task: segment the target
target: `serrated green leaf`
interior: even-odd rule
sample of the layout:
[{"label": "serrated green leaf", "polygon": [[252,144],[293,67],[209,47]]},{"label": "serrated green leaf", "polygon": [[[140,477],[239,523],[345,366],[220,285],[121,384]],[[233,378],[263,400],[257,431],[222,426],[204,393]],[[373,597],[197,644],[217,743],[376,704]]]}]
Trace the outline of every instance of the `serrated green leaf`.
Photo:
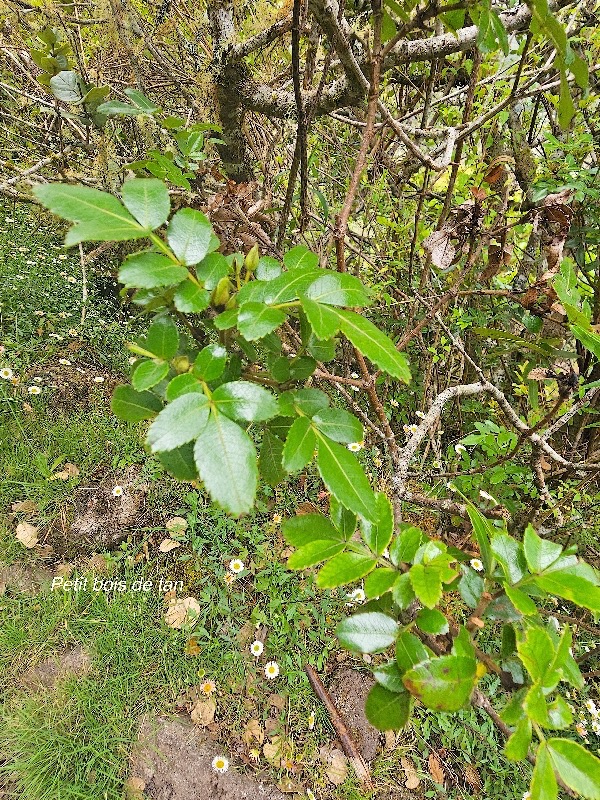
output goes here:
[{"label": "serrated green leaf", "polygon": [[268,283],[266,289],[264,297],[264,301],[271,305],[290,301],[299,297],[310,283],[319,275],[320,270],[308,269],[305,267],[290,269]]},{"label": "serrated green leaf", "polygon": [[562,552],[562,546],[549,540],[542,539],[535,531],[531,525],[528,525],[525,531],[523,541],[524,552],[529,568],[532,573],[540,573],[549,567],[558,559]]},{"label": "serrated green leaf", "polygon": [[463,707],[468,701],[476,681],[476,660],[458,656],[442,656],[416,666],[407,671],[403,677],[403,682],[408,691],[423,702],[426,707],[436,711],[456,711]]},{"label": "serrated green leaf", "polygon": [[376,521],[378,512],[375,495],[364,472],[357,461],[347,449],[319,434],[318,445],[317,466],[322,479],[328,489],[343,505],[362,517],[372,521]]},{"label": "serrated green leaf", "polygon": [[148,330],[146,338],[143,346],[158,359],[169,361],[176,355],[179,344],[179,334],[176,326],[172,319],[168,316],[160,316],[155,319]]},{"label": "serrated green leaf", "polygon": [[543,573],[535,578],[535,582],[540,588],[549,593],[563,598],[594,612],[600,612],[600,590],[596,582],[592,582],[578,572],[575,567]]},{"label": "serrated green leaf", "polygon": [[365,519],[361,520],[361,531],[363,539],[369,548],[377,555],[381,555],[387,548],[392,538],[394,526],[393,508],[389,499],[383,492],[376,494],[376,499],[378,516],[376,522]]},{"label": "serrated green leaf", "polygon": [[279,396],[280,407],[283,414],[290,416],[294,416],[298,413],[311,418],[316,414],[329,406],[329,399],[327,395],[320,390],[307,388],[285,392]]},{"label": "serrated green leaf", "polygon": [[289,558],[287,564],[289,569],[297,570],[309,567],[331,558],[342,552],[345,546],[345,542],[337,542],[331,539],[326,539],[320,540],[316,539],[304,545],[294,552]]},{"label": "serrated green leaf", "polygon": [[169,245],[179,260],[186,265],[194,265],[203,260],[209,251],[213,234],[210,222],[202,212],[188,208],[179,210],[172,218],[167,229],[167,238]]},{"label": "serrated green leaf", "polygon": [[440,635],[448,632],[449,628],[448,621],[444,615],[436,609],[423,609],[417,614],[416,623],[420,630],[431,635]]},{"label": "serrated green leaf", "polygon": [[390,661],[385,664],[376,667],[373,672],[373,676],[378,683],[383,686],[391,692],[404,693],[406,692],[402,679],[402,674],[399,669],[396,661]]},{"label": "serrated green leaf", "polygon": [[295,547],[301,547],[312,541],[317,540],[331,539],[337,542],[346,541],[326,517],[320,514],[303,514],[292,517],[284,522],[282,526],[282,533],[287,543]]},{"label": "serrated green leaf", "polygon": [[410,383],[411,375],[406,355],[398,351],[391,340],[366,318],[354,312],[334,309],[340,320],[340,328],[343,333],[360,352],[368,358],[382,370],[392,376],[406,383]]},{"label": "serrated green leaf", "polygon": [[504,587],[506,594],[513,605],[520,613],[527,616],[536,615],[537,613],[537,607],[532,599],[525,593],[518,589],[505,585]]},{"label": "serrated green leaf", "polygon": [[557,796],[557,783],[552,764],[549,757],[546,742],[542,742],[537,750],[535,767],[533,773],[530,789],[530,800],[556,800]]},{"label": "serrated green leaf", "polygon": [[458,584],[458,590],[464,602],[472,608],[476,608],[478,604],[484,589],[484,579],[469,567],[464,564],[460,566],[462,576]]},{"label": "serrated green leaf", "polygon": [[170,402],[185,394],[193,392],[202,394],[203,390],[200,382],[192,373],[184,373],[173,378],[169,383],[166,389],[165,396],[166,400]]},{"label": "serrated green leaf", "polygon": [[339,318],[331,309],[304,296],[300,296],[302,306],[314,334],[318,340],[330,340],[339,330],[341,325]]},{"label": "serrated green leaf", "polygon": [[180,447],[169,451],[163,451],[157,454],[161,463],[173,477],[180,481],[193,481],[197,480],[198,476],[193,454],[194,446],[192,441]]},{"label": "serrated green leaf", "polygon": [[303,245],[300,245],[293,248],[283,256],[283,263],[289,271],[297,269],[302,269],[306,271],[313,270],[318,267],[319,261],[318,256]]},{"label": "serrated green leaf", "polygon": [[317,585],[321,588],[336,588],[356,581],[368,574],[375,567],[377,560],[358,553],[339,553],[326,563],[320,570],[317,575],[316,580]]},{"label": "serrated green leaf", "polygon": [[193,367],[193,373],[201,379],[207,382],[215,380],[221,376],[225,367],[227,356],[227,350],[220,345],[215,344],[211,344],[202,349],[197,357]]},{"label": "serrated green leaf", "polygon": [[117,241],[144,238],[151,232],[139,225],[117,198],[107,193],[88,187],[63,184],[43,184],[33,188],[33,193],[41,203],[53,213],[76,224],[68,231],[64,243],[69,246],[85,241]]},{"label": "serrated green leaf", "polygon": [[153,252],[142,252],[127,257],[119,272],[119,281],[128,287],[143,288],[149,289],[167,286],[179,283],[187,277],[187,268],[176,264],[167,257]]},{"label": "serrated green leaf", "polygon": [[414,564],[409,571],[410,581],[416,596],[427,608],[434,608],[442,597],[442,584],[439,571],[434,567],[421,564]]},{"label": "serrated green leaf", "polygon": [[177,310],[183,313],[199,313],[207,308],[210,302],[210,295],[207,290],[188,279],[179,285],[176,290],[173,298],[174,304]]},{"label": "serrated green leaf", "polygon": [[334,441],[347,444],[362,442],[364,434],[363,427],[359,420],[350,413],[344,410],[335,408],[327,408],[317,413],[313,416],[312,421],[319,431]]},{"label": "serrated green leaf", "polygon": [[255,446],[246,432],[224,415],[211,413],[206,426],[196,441],[194,453],[198,473],[213,501],[217,503],[227,512],[238,515],[249,512],[254,504],[258,479]]},{"label": "serrated green leaf", "polygon": [[567,739],[555,738],[547,741],[547,751],[552,765],[566,785],[571,789],[589,800],[600,800],[600,760],[578,743]]},{"label": "serrated green leaf", "polygon": [[352,651],[360,653],[371,653],[380,652],[386,649],[395,642],[399,629],[398,625],[391,617],[379,612],[366,612],[356,614],[341,621],[337,626],[336,635],[344,647]]},{"label": "serrated green leaf", "polygon": [[203,283],[206,289],[210,291],[216,287],[220,280],[229,274],[229,266],[225,257],[220,253],[209,252],[195,268],[197,278]]},{"label": "serrated green leaf", "polygon": [[395,538],[390,548],[390,558],[393,564],[397,566],[401,563],[411,563],[425,538],[420,528],[408,525],[404,525],[400,527],[400,532]]},{"label": "serrated green leaf", "polygon": [[259,467],[260,473],[265,481],[271,486],[276,486],[285,479],[286,473],[282,466],[283,449],[284,445],[283,441],[275,435],[270,430],[264,429],[260,451],[259,460]]},{"label": "serrated green leaf", "polygon": [[259,261],[256,271],[256,279],[263,281],[270,281],[278,277],[282,271],[281,263],[277,260],[268,256],[262,256]]},{"label": "serrated green leaf", "polygon": [[506,757],[512,761],[519,761],[524,760],[527,756],[532,737],[532,728],[531,721],[526,717],[522,717],[516,728],[507,741],[504,750]]},{"label": "serrated green leaf", "polygon": [[323,270],[321,275],[306,288],[305,296],[314,302],[327,305],[355,307],[368,305],[370,301],[364,287],[358,278],[347,273],[341,273],[328,270]]},{"label": "serrated green leaf", "polygon": [[267,389],[247,381],[232,381],[221,385],[213,392],[212,400],[223,413],[235,420],[254,421],[261,421],[271,419],[279,413],[279,408],[277,400]]},{"label": "serrated green leaf", "polygon": [[307,417],[299,417],[293,424],[289,431],[283,451],[282,459],[282,463],[285,470],[290,473],[296,472],[304,468],[313,457],[316,445],[316,436],[312,427],[311,422]]},{"label": "serrated green leaf", "polygon": [[373,726],[382,731],[391,730],[400,730],[407,724],[410,714],[412,697],[406,692],[393,692],[381,685],[377,684],[370,691],[366,701],[365,712],[367,719]]},{"label": "serrated green leaf", "polygon": [[169,365],[162,361],[145,360],[138,365],[132,375],[132,382],[133,388],[137,391],[143,391],[151,388],[157,384],[166,377],[169,371]]},{"label": "serrated green leaf", "polygon": [[128,385],[123,385],[115,387],[111,403],[111,408],[114,414],[119,418],[125,421],[133,423],[152,418],[163,408],[163,404],[157,396],[152,393],[147,391],[139,392]]},{"label": "serrated green leaf", "polygon": [[170,211],[170,200],[168,191],[163,182],[156,179],[141,179],[137,178],[124,182],[121,192],[123,204],[144,229],[154,230],[164,224],[168,218]]},{"label": "serrated green leaf", "polygon": [[286,315],[283,310],[272,308],[262,303],[254,302],[247,302],[240,306],[237,321],[237,326],[241,334],[249,341],[259,340],[280,326],[286,320]]},{"label": "serrated green leaf", "polygon": [[396,647],[396,662],[402,674],[421,663],[429,661],[430,653],[415,635],[404,630],[397,638]]},{"label": "serrated green leaf", "polygon": [[491,539],[491,549],[493,554],[501,565],[507,580],[511,583],[516,583],[522,579],[526,573],[526,564],[521,544],[504,532],[495,531]]},{"label": "serrated green leaf", "polygon": [[375,597],[379,597],[392,589],[399,574],[398,571],[390,568],[378,568],[369,574],[365,580],[364,589],[366,597],[370,599]]},{"label": "serrated green leaf", "polygon": [[153,452],[172,450],[195,439],[203,430],[207,424],[210,406],[208,399],[204,394],[192,393],[187,393],[174,400],[163,409],[151,426],[148,432],[147,440]]},{"label": "serrated green leaf", "polygon": [[415,594],[411,583],[409,573],[404,573],[398,576],[392,590],[393,602],[402,609],[406,609],[415,598]]}]

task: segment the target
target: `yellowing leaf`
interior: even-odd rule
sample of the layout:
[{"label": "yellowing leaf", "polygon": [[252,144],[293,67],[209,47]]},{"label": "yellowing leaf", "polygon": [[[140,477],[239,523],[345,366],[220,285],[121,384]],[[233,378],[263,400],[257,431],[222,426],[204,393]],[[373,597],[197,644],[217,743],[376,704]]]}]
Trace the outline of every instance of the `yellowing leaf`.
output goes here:
[{"label": "yellowing leaf", "polygon": [[430,753],[428,760],[429,771],[435,783],[443,785],[445,780],[445,775],[440,758],[434,753]]},{"label": "yellowing leaf", "polygon": [[285,743],[283,737],[278,736],[274,736],[270,742],[266,742],[263,746],[263,753],[267,761],[276,767],[282,767],[285,761],[284,748]]},{"label": "yellowing leaf", "polygon": [[53,474],[50,478],[50,480],[69,480],[70,478],[78,476],[81,473],[78,467],[71,463],[67,462],[64,465],[62,470]]},{"label": "yellowing leaf", "polygon": [[18,502],[12,504],[11,508],[13,512],[29,514],[37,511],[37,506],[35,502],[27,498],[26,500]]},{"label": "yellowing leaf", "polygon": [[185,518],[177,516],[169,519],[166,523],[165,528],[172,534],[181,534],[187,529],[188,525],[187,521]]},{"label": "yellowing leaf", "polygon": [[159,551],[163,553],[167,553],[179,547],[180,547],[180,543],[169,538],[165,538],[161,543],[159,547]]},{"label": "yellowing leaf", "polygon": [[215,701],[211,697],[198,700],[191,712],[190,716],[193,723],[202,727],[206,727],[214,722],[216,707]]},{"label": "yellowing leaf", "polygon": [[140,778],[132,777],[125,780],[124,786],[125,796],[126,800],[144,800],[144,796],[143,792],[147,784]]},{"label": "yellowing leaf", "polygon": [[172,598],[165,614],[165,621],[168,626],[174,628],[179,629],[186,625],[194,625],[200,611],[200,606],[197,600],[191,596],[183,599]]},{"label": "yellowing leaf", "polygon": [[29,549],[33,548],[39,541],[37,533],[38,533],[38,529],[34,526],[24,522],[17,525],[16,532],[16,537],[21,543],[25,547]]}]

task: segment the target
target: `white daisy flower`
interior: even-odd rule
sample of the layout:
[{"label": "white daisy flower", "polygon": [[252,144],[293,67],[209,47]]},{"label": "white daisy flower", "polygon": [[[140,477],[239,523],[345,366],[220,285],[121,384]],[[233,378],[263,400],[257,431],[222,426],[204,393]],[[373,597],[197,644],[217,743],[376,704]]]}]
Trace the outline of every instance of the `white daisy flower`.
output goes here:
[{"label": "white daisy flower", "polygon": [[211,765],[214,771],[221,773],[226,773],[229,767],[229,762],[227,758],[218,754],[212,761]]},{"label": "white daisy flower", "polygon": [[67,359],[63,358],[61,358],[58,363],[64,366],[71,366],[71,361]]},{"label": "white daisy flower", "polygon": [[484,566],[481,560],[476,558],[474,558],[470,560],[470,564],[472,568],[476,571],[481,572],[484,568]]},{"label": "white daisy flower", "polygon": [[229,563],[229,568],[232,573],[237,574],[243,571],[245,566],[243,561],[239,559],[232,559]]},{"label": "white daisy flower", "polygon": [[390,400],[390,405],[395,408],[397,408],[399,407],[399,403],[397,400],[393,399]]},{"label": "white daisy flower", "polygon": [[591,699],[589,699],[585,701],[585,706],[592,716],[596,716],[598,713],[595,702]]},{"label": "white daisy flower", "polygon": [[278,514],[274,514],[273,518],[272,519],[273,523],[277,525],[281,524],[282,520],[282,515]]},{"label": "white daisy flower", "polygon": [[467,451],[467,448],[463,445],[458,443],[455,447],[455,451],[458,455]]},{"label": "white daisy flower", "polygon": [[112,494],[114,497],[118,497],[122,496],[124,491],[122,486],[118,485],[117,485],[112,489]]},{"label": "white daisy flower", "polygon": [[77,281],[75,277],[71,276],[70,276],[66,279],[68,283],[75,284]]},{"label": "white daisy flower", "polygon": [[95,376],[93,379],[94,382],[99,383],[103,383],[105,380],[105,378],[101,376]]},{"label": "white daisy flower", "polygon": [[425,419],[426,415],[424,412],[420,411],[416,411],[416,416],[421,419]]},{"label": "white daisy flower", "polygon": [[78,331],[76,329],[72,328],[68,330],[68,334],[73,337],[77,336],[78,335]]},{"label": "white daisy flower", "polygon": [[355,385],[350,385],[350,387],[349,387],[352,391],[356,392],[360,391],[360,387],[359,387]]},{"label": "white daisy flower", "polygon": [[403,428],[404,431],[407,435],[416,433],[419,427],[415,424],[410,424],[412,425],[404,425]]},{"label": "white daisy flower", "polygon": [[359,452],[363,447],[364,446],[362,442],[354,442],[348,444],[347,447],[351,452]]},{"label": "white daisy flower", "polygon": [[7,367],[0,369],[0,378],[7,380],[9,380],[13,378],[13,373],[12,369],[11,369]]},{"label": "white daisy flower", "polygon": [[209,696],[216,690],[216,683],[212,680],[208,680],[203,682],[201,686],[201,690],[204,695]]},{"label": "white daisy flower", "polygon": [[308,720],[308,726],[309,730],[313,730],[314,729],[315,721],[315,710],[313,709],[309,715]]},{"label": "white daisy flower", "polygon": [[251,644],[250,649],[251,653],[257,658],[263,653],[264,647],[263,642],[256,640]]},{"label": "white daisy flower", "polygon": [[267,679],[272,680],[278,677],[280,670],[279,665],[274,661],[269,661],[265,666],[265,675]]},{"label": "white daisy flower", "polygon": [[28,393],[31,395],[37,395],[41,394],[42,389],[38,386],[32,386],[28,387]]}]

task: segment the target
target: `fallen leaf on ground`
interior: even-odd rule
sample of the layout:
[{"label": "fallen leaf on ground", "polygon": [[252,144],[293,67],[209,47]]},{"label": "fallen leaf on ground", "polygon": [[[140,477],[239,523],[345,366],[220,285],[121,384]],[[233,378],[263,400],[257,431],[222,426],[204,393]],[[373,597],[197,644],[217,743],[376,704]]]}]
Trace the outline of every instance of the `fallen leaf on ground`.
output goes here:
[{"label": "fallen leaf on ground", "polygon": [[385,751],[389,751],[394,749],[396,745],[396,734],[394,730],[385,731]]},{"label": "fallen leaf on ground", "polygon": [[482,790],[482,786],[481,779],[477,770],[477,769],[470,764],[465,764],[464,769],[464,775],[466,780],[473,789],[477,793]]},{"label": "fallen leaf on ground", "polygon": [[277,786],[282,793],[300,793],[303,791],[301,785],[288,776],[282,779],[277,785]]},{"label": "fallen leaf on ground", "polygon": [[277,767],[281,767],[285,761],[284,752],[284,742],[283,737],[278,736],[274,736],[270,742],[266,742],[263,746],[263,753],[268,762]]},{"label": "fallen leaf on ground", "polygon": [[68,462],[64,464],[64,465],[62,470],[53,474],[50,478],[50,480],[54,480],[58,479],[63,480],[68,480],[72,477],[76,477],[81,473],[77,466]]},{"label": "fallen leaf on ground", "polygon": [[200,606],[197,600],[192,597],[187,597],[182,599],[177,599],[173,598],[170,602],[165,615],[165,621],[167,625],[178,630],[185,625],[194,625],[200,612]]},{"label": "fallen leaf on ground", "polygon": [[184,651],[186,655],[195,656],[201,652],[201,648],[198,641],[196,637],[192,636],[187,640]]},{"label": "fallen leaf on ground", "polygon": [[214,720],[216,709],[216,702],[211,698],[207,698],[198,700],[190,714],[192,722],[202,727],[206,727],[211,724]]},{"label": "fallen leaf on ground", "polygon": [[268,696],[268,703],[275,708],[282,710],[286,707],[287,703],[287,699],[281,695],[273,693]]},{"label": "fallen leaf on ground", "polygon": [[325,773],[330,782],[337,786],[344,782],[348,773],[348,760],[346,757],[340,750],[335,749],[331,751],[328,765]]},{"label": "fallen leaf on ground", "polygon": [[68,578],[72,573],[76,565],[69,563],[62,563],[58,564],[55,570],[55,576],[60,577]]},{"label": "fallen leaf on ground", "polygon": [[25,547],[29,549],[33,548],[39,541],[37,533],[38,533],[38,529],[34,526],[24,522],[17,525],[16,532],[16,537],[21,543]]},{"label": "fallen leaf on ground", "polygon": [[445,780],[445,775],[440,758],[434,753],[430,753],[428,760],[429,771],[435,783],[443,785]]},{"label": "fallen leaf on ground", "polygon": [[182,517],[173,517],[167,521],[165,527],[171,534],[176,533],[183,533],[187,529],[188,525],[187,520]]},{"label": "fallen leaf on ground", "polygon": [[159,551],[163,553],[167,553],[179,547],[180,547],[180,543],[169,538],[165,538],[161,543],[159,547]]},{"label": "fallen leaf on ground", "polygon": [[146,785],[142,779],[133,777],[126,780],[124,786],[126,800],[144,800],[144,796],[143,792]]},{"label": "fallen leaf on ground", "polygon": [[249,748],[253,740],[257,741],[260,746],[264,741],[264,733],[261,725],[259,721],[255,719],[252,719],[245,725],[242,739]]},{"label": "fallen leaf on ground", "polygon": [[409,758],[401,757],[401,764],[406,776],[405,787],[409,789],[414,789],[418,788],[420,784],[420,780],[417,774],[416,769],[412,761]]},{"label": "fallen leaf on ground", "polygon": [[26,499],[26,500],[18,502],[12,504],[11,508],[13,512],[26,513],[33,513],[37,511],[37,506],[35,502],[30,499]]}]

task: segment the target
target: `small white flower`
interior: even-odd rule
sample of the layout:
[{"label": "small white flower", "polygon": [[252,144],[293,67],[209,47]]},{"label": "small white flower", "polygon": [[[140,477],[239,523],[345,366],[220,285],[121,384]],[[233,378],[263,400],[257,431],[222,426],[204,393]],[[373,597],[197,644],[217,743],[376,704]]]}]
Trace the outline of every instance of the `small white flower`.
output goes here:
[{"label": "small white flower", "polygon": [[364,601],[366,596],[364,590],[360,588],[358,588],[347,594],[348,599],[352,600],[353,602],[360,603]]},{"label": "small white flower", "polygon": [[7,380],[9,380],[13,378],[13,373],[12,369],[11,369],[7,367],[0,369],[0,378]]},{"label": "small white flower", "polygon": [[137,360],[137,357],[133,356],[132,356],[128,358],[128,363],[131,365],[135,364]]},{"label": "small white flower", "polygon": [[426,415],[424,412],[418,411],[417,411],[415,415],[419,418],[421,419],[425,419]]},{"label": "small white flower", "polygon": [[451,492],[456,492],[457,490],[455,485],[451,482],[447,482],[446,485],[447,490]]},{"label": "small white flower", "polygon": [[232,559],[229,564],[229,568],[232,573],[236,574],[241,573],[244,569],[244,562],[239,559]]},{"label": "small white flower", "polygon": [[118,497],[122,496],[124,491],[122,486],[118,485],[117,485],[112,489],[112,494],[114,497]]},{"label": "small white flower", "polygon": [[432,466],[436,469],[440,469],[442,468],[442,464],[439,460],[435,459],[434,461],[433,459]]},{"label": "small white flower", "polygon": [[105,380],[105,378],[101,376],[95,376],[93,379],[94,382],[99,383],[103,383]]},{"label": "small white flower", "polygon": [[481,572],[484,568],[484,566],[481,560],[476,558],[474,558],[470,560],[470,564],[472,568],[476,571]]},{"label": "small white flower", "polygon": [[458,443],[455,447],[455,451],[458,455],[467,451],[467,448],[463,445]]},{"label": "small white flower", "polygon": [[67,282],[74,284],[77,282],[76,278],[72,276],[70,276],[67,278]]},{"label": "small white flower", "polygon": [[363,447],[364,446],[362,442],[354,442],[348,444],[347,447],[351,452],[359,452]]},{"label": "small white flower", "polygon": [[272,520],[272,522],[276,525],[277,525],[281,524],[282,520],[282,515],[278,514],[274,514]]},{"label": "small white flower", "polygon": [[216,683],[212,680],[205,680],[201,686],[201,690],[204,695],[209,696],[216,690]]},{"label": "small white flower", "polygon": [[585,701],[585,706],[592,716],[597,716],[598,714],[597,708],[595,703],[593,699],[589,699]]},{"label": "small white flower", "polygon": [[350,387],[349,387],[352,391],[356,392],[360,391],[360,387],[355,385],[350,385]]},{"label": "small white flower", "polygon": [[59,254],[58,257],[59,260],[67,260],[68,256],[65,254]]},{"label": "small white flower", "polygon": [[594,719],[591,724],[592,731],[596,734],[600,734],[600,720],[596,719]]},{"label": "small white flower", "polygon": [[32,386],[28,387],[28,393],[31,395],[37,395],[41,394],[42,389],[38,386]]},{"label": "small white flower", "polygon": [[37,383],[41,383],[43,382],[43,378],[38,376],[37,376],[32,379]]},{"label": "small white flower", "polygon": [[358,379],[359,377],[358,373],[352,371],[351,376],[354,379]]},{"label": "small white flower", "polygon": [[280,671],[279,666],[276,661],[269,661],[265,666],[265,675],[267,679],[272,680],[278,677]]},{"label": "small white flower", "polygon": [[397,400],[393,399],[390,400],[390,405],[395,408],[397,408],[399,407],[399,403]]},{"label": "small white flower", "polygon": [[586,739],[587,735],[587,730],[583,724],[582,723],[578,723],[575,725],[575,729],[577,733],[581,738]]},{"label": "small white flower", "polygon": [[410,425],[405,425],[404,424],[403,429],[406,435],[417,433],[418,427],[415,423]]},{"label": "small white flower", "polygon": [[264,650],[264,646],[262,642],[258,640],[256,640],[251,644],[250,649],[251,653],[257,658],[260,657]]},{"label": "small white flower", "polygon": [[226,773],[229,767],[229,762],[227,758],[219,755],[215,757],[212,761],[212,766],[213,770],[220,773]]},{"label": "small white flower", "polygon": [[313,730],[314,729],[315,721],[315,710],[313,709],[310,713],[308,719],[308,726],[309,730]]},{"label": "small white flower", "polygon": [[45,312],[41,310],[37,310],[33,312],[34,315],[39,316],[44,316],[45,314]]},{"label": "small white flower", "polygon": [[71,366],[71,361],[67,359],[63,358],[61,358],[58,363],[64,366]]}]

